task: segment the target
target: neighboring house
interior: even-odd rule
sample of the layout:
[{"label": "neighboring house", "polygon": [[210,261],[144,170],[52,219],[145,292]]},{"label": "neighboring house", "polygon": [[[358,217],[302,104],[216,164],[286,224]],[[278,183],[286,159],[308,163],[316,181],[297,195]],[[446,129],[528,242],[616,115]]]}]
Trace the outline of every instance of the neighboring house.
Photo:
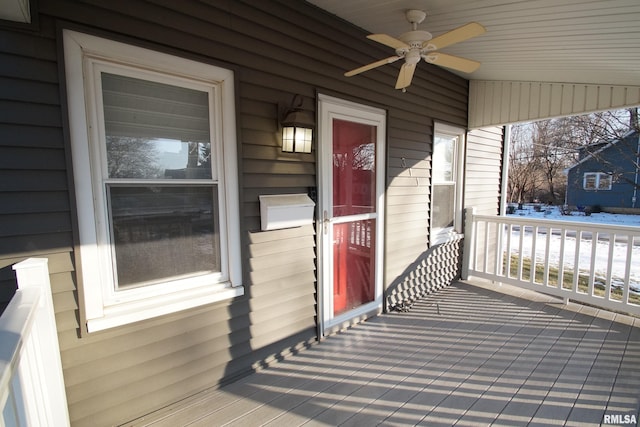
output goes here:
[{"label": "neighboring house", "polygon": [[[0,216],[0,293],[5,304],[16,290],[11,265],[28,257],[48,257],[70,418],[76,427],[121,424],[206,389],[228,383],[357,320],[400,306],[422,294],[446,285],[459,275],[463,206],[477,206],[480,213],[497,214],[503,137],[502,126],[467,132],[470,82],[441,68],[422,63],[407,94],[393,88],[398,69],[392,67],[349,80],[342,73],[387,52],[365,38],[365,32],[302,1],[128,2],[38,0],[32,25],[0,24]],[[309,194],[317,203],[304,226],[262,231],[259,195]],[[295,96],[316,120],[312,153],[283,153],[280,135],[283,116]],[[430,164],[435,140],[442,163]]]},{"label": "neighboring house", "polygon": [[638,191],[640,180],[638,166],[638,156],[640,152],[640,132],[632,131],[621,138],[611,141],[583,147],[580,152],[578,162],[567,170],[567,182],[566,205],[584,208],[598,206],[605,210],[636,209],[640,208],[640,203]]}]

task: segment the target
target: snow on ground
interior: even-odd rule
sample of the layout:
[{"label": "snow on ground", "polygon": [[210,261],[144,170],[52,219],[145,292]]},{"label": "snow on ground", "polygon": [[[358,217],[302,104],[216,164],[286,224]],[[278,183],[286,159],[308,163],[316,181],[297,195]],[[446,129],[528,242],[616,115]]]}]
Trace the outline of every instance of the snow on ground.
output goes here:
[{"label": "snow on ground", "polygon": [[[523,210],[516,210],[515,214],[507,215],[512,218],[520,216],[526,219],[544,219],[562,221],[572,221],[586,223],[607,224],[625,226],[640,227],[640,215],[611,214],[607,213],[594,213],[589,216],[575,212],[571,215],[561,215],[558,207],[543,207],[541,212],[536,212],[532,206],[525,205]],[[614,247],[613,258],[611,267],[612,273],[612,283],[614,287],[623,285],[626,272],[627,244],[623,242],[615,242]],[[596,281],[604,281],[607,275],[609,256],[609,241],[601,240],[596,243],[595,268]],[[632,252],[630,279],[630,284],[633,291],[640,292],[640,241],[637,237]],[[592,242],[590,238],[583,238],[580,244],[578,263],[579,271],[588,271],[592,256]],[[566,237],[565,242],[563,264],[566,269],[573,269],[575,262],[576,241],[575,237]],[[551,234],[550,243],[550,250],[548,254],[551,266],[558,267],[560,263],[560,236]],[[546,247],[546,233],[540,231],[536,237],[536,262],[544,262]],[[523,251],[523,256],[531,259],[533,232],[524,232]],[[512,251],[518,252],[520,231],[512,231]]]},{"label": "snow on ground", "polygon": [[584,215],[583,213],[573,212],[572,215],[562,215],[558,206],[541,206],[541,212],[535,212],[533,205],[524,205],[524,209],[520,210],[516,210],[516,213],[508,216],[513,217],[522,216],[528,219],[544,219],[564,221],[573,221],[587,223],[594,223],[627,226],[636,226],[640,227],[640,215],[617,214],[603,213],[593,213],[589,216]]}]

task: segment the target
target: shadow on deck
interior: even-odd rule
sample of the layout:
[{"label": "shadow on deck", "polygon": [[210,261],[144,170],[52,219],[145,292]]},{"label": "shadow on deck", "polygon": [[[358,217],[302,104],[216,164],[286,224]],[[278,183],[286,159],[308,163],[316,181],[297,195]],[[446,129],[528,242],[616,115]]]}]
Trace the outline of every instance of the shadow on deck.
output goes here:
[{"label": "shadow on deck", "polygon": [[414,304],[410,312],[385,314],[349,329],[275,365],[223,388],[202,393],[131,424],[137,426],[210,426],[229,425],[246,426],[328,426],[423,425],[434,426],[505,425],[600,425],[607,420],[637,420],[640,406],[640,319],[577,305],[564,306],[555,298],[507,286],[496,287],[482,284],[456,283]]}]

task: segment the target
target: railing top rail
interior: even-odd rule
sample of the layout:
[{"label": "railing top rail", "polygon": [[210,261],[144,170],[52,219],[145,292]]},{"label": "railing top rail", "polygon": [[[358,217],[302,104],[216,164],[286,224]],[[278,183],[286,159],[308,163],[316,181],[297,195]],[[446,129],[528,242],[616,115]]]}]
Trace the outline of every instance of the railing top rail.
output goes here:
[{"label": "railing top rail", "polygon": [[604,232],[637,236],[640,236],[640,226],[625,226],[610,224],[593,223],[572,221],[567,221],[543,219],[537,219],[518,217],[512,217],[493,215],[473,215],[474,221],[482,221],[506,224],[560,228],[575,230],[580,230],[600,233]]}]

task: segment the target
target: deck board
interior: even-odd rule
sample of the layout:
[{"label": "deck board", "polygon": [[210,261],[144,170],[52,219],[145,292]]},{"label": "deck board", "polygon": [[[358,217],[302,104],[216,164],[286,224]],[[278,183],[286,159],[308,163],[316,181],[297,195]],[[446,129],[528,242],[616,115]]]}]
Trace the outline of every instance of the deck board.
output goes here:
[{"label": "deck board", "polygon": [[637,416],[640,408],[640,319],[578,305],[564,305],[555,298],[504,285],[499,287],[487,284],[456,283],[416,303],[409,312],[385,314],[330,337],[318,344],[224,388],[205,392],[144,418],[130,422],[128,426],[281,426],[468,425],[600,425],[605,414],[628,414]]}]

